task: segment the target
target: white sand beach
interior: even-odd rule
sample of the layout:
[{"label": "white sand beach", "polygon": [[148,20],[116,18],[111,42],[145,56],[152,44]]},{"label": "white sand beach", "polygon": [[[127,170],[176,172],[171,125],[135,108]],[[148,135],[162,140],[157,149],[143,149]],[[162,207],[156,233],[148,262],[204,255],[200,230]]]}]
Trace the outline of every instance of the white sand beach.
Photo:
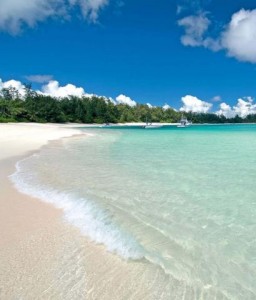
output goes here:
[{"label": "white sand beach", "polygon": [[106,251],[105,247],[91,242],[75,228],[63,221],[61,211],[48,204],[20,193],[15,189],[8,176],[15,171],[15,162],[29,155],[50,141],[81,134],[79,128],[70,130],[69,125],[10,124],[0,124],[0,183],[0,226],[1,230],[0,241],[0,296],[1,300],[22,299],[113,299],[161,299],[170,293],[176,284],[170,285],[163,271],[144,261],[127,262],[115,255]]},{"label": "white sand beach", "polygon": [[[29,124],[0,124],[0,179],[1,183],[0,190],[0,225],[1,229],[0,246],[0,299],[32,299],[33,292],[31,288],[31,285],[40,289],[40,281],[38,277],[42,277],[45,283],[48,277],[48,271],[45,264],[48,260],[55,257],[57,249],[57,241],[56,239],[59,235],[56,231],[60,223],[61,217],[61,211],[39,201],[31,198],[18,192],[7,177],[15,171],[15,163],[27,155],[38,149],[49,141],[80,134],[79,130],[66,129],[61,126],[51,125]],[[43,285],[43,289],[46,289],[47,285]],[[51,279],[48,280],[50,286]]]}]

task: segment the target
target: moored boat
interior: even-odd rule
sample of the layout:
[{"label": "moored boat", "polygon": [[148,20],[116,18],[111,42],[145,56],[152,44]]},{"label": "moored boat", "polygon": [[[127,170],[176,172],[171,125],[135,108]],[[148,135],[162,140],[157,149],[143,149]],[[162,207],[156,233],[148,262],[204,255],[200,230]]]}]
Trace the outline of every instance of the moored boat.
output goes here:
[{"label": "moored boat", "polygon": [[146,129],[160,128],[164,125],[156,124],[155,125],[151,123],[152,124],[147,124],[142,127]]},{"label": "moored boat", "polygon": [[176,126],[179,128],[184,128],[189,126],[192,125],[192,122],[187,120],[187,118],[182,115],[180,122],[180,124]]}]

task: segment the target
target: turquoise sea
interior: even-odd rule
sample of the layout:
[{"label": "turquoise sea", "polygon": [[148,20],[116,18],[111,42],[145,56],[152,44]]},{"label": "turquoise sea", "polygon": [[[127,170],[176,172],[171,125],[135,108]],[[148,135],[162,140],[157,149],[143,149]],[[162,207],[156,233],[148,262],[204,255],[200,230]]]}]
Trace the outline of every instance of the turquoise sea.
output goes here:
[{"label": "turquoise sea", "polygon": [[[174,280],[184,286],[184,299],[256,299],[256,125],[195,125],[189,128],[166,127],[158,129],[119,128],[84,129],[90,136],[72,138],[53,143],[17,164],[17,170],[12,179],[21,191],[38,197],[63,209],[65,220],[77,226],[83,234],[96,243],[103,244],[107,250],[131,262],[141,260],[163,270],[169,284]],[[187,294],[186,287],[194,287],[199,293],[201,298]]]}]

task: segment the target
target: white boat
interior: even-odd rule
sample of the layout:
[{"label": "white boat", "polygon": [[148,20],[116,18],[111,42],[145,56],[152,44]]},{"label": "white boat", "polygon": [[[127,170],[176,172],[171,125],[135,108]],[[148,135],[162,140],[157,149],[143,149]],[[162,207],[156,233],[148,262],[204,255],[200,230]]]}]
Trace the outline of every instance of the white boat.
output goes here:
[{"label": "white boat", "polygon": [[142,126],[144,129],[151,129],[156,128],[160,128],[164,125],[158,124],[154,124],[151,122],[149,122],[147,116],[146,119],[146,123],[145,121],[146,124]]},{"label": "white boat", "polygon": [[102,128],[106,127],[110,127],[112,126],[108,123],[106,123],[100,126]]},{"label": "white boat", "polygon": [[146,129],[156,128],[160,128],[164,125],[153,125],[152,123],[150,124],[147,123],[147,124],[142,127]]},{"label": "white boat", "polygon": [[192,122],[187,120],[187,118],[185,118],[182,114],[182,117],[180,121],[180,124],[176,127],[180,128],[184,128],[189,126],[192,125]]}]

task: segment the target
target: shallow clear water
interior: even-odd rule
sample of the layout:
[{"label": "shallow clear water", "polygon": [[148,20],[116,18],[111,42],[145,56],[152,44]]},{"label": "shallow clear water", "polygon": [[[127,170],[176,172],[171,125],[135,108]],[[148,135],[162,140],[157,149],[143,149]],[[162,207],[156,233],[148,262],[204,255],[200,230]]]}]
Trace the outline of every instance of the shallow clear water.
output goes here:
[{"label": "shallow clear water", "polygon": [[194,126],[190,128],[134,129],[87,129],[93,136],[68,139],[44,148],[37,154],[18,163],[16,172],[12,177],[19,189],[25,192],[39,197],[64,209],[66,220],[79,227],[81,232],[96,242],[104,244],[108,250],[127,259],[135,260],[145,258],[148,262],[161,267],[169,278],[173,278],[202,290],[231,299],[256,299],[256,154],[256,125],[217,125],[215,126]]}]

